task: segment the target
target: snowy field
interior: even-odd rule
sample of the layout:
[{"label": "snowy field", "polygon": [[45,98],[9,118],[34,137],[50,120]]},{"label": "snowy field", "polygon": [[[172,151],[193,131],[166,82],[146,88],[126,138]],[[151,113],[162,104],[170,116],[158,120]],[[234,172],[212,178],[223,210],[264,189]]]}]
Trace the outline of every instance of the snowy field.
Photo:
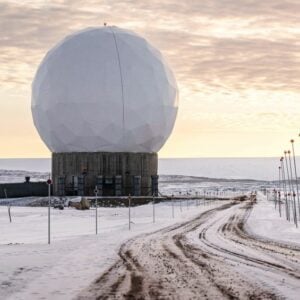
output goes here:
[{"label": "snowy field", "polygon": [[[284,214],[280,219],[278,210],[278,206],[276,211],[275,209],[273,201],[267,201],[265,195],[264,197],[260,192],[258,205],[255,205],[246,224],[246,229],[250,232],[259,237],[263,237],[267,239],[274,240],[280,242],[284,242],[296,245],[300,248],[300,229],[296,227],[292,221],[288,222],[285,218]],[[284,207],[281,208],[284,210]]]},{"label": "snowy field", "polygon": [[[299,241],[299,235],[290,223],[276,221],[278,217],[274,212],[273,203],[266,202],[266,198],[260,195],[256,205],[252,197],[245,201],[228,201],[215,208],[210,208],[206,211],[180,225],[168,227],[152,233],[138,236],[122,245],[119,251],[119,259],[91,285],[80,293],[76,299],[142,299],[299,299],[300,290],[299,277],[300,248],[295,245],[294,241]],[[273,222],[278,223],[276,236],[269,233],[265,228],[272,228]],[[288,233],[294,244],[284,238],[283,240],[279,237]],[[272,240],[274,236],[279,243]],[[251,229],[249,233],[247,227]]]},{"label": "snowy field", "polygon": [[[51,233],[52,241],[51,245],[47,245],[47,208],[29,207],[12,207],[12,223],[9,223],[6,207],[0,207],[0,283],[1,299],[72,299],[85,289],[118,259],[118,252],[121,245],[129,239],[162,229],[175,223],[187,222],[203,212],[228,203],[228,201],[217,201],[205,204],[200,201],[197,206],[195,201],[182,201],[181,209],[178,201],[174,207],[174,219],[172,215],[172,203],[161,203],[155,205],[155,223],[153,223],[153,208],[152,204],[131,208],[132,223],[130,232],[128,226],[128,208],[98,208],[99,234],[95,236],[95,210],[79,211],[73,209],[57,210],[51,209]],[[267,202],[265,197],[260,194],[258,203],[253,209],[246,223],[247,230],[256,236],[300,245],[300,232],[292,224],[278,217],[278,212],[274,210],[273,202]]]},{"label": "snowy field", "polygon": [[13,223],[8,223],[7,207],[0,207],[0,283],[1,299],[71,299],[94,280],[117,259],[118,250],[122,243],[128,239],[143,233],[154,231],[169,225],[187,220],[203,211],[222,202],[197,206],[189,200],[188,206],[182,201],[182,212],[179,203],[174,207],[174,219],[172,215],[172,206],[168,203],[155,205],[155,223],[153,223],[153,208],[152,204],[131,208],[132,223],[130,232],[128,228],[128,208],[98,208],[99,224],[99,232],[97,237],[95,233],[95,210],[79,211],[70,208],[62,211],[51,209],[52,219],[52,244],[47,246],[47,208],[13,207],[12,212]]}]

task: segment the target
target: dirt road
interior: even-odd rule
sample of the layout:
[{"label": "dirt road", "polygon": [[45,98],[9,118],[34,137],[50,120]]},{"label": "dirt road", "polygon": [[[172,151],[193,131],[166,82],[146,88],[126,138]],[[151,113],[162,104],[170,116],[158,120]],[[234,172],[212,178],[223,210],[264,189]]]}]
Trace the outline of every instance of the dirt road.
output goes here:
[{"label": "dirt road", "polygon": [[300,299],[300,249],[291,245],[281,244],[253,236],[245,231],[244,225],[251,211],[255,199],[248,199],[244,201],[231,201],[217,208],[206,211],[191,221],[166,228],[150,234],[140,236],[123,244],[119,252],[120,260],[89,287],[79,295],[78,299]]}]

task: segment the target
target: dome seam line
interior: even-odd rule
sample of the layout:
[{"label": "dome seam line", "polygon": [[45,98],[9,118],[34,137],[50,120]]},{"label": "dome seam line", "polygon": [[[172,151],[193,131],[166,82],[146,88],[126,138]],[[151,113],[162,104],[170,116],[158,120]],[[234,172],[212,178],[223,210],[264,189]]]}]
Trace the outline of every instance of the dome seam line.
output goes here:
[{"label": "dome seam line", "polygon": [[119,51],[116,37],[115,33],[112,28],[110,28],[111,32],[112,32],[115,44],[117,55],[118,62],[119,68],[119,72],[120,76],[121,86],[122,102],[123,108],[122,113],[123,111],[122,118],[122,128],[123,138],[124,140],[125,120],[125,109],[124,92],[123,77],[121,65],[121,63]]}]

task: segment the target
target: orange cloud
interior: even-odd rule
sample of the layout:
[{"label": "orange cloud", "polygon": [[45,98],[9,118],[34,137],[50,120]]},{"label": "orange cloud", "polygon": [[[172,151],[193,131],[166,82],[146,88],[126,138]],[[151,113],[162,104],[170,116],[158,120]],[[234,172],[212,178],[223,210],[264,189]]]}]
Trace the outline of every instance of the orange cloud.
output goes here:
[{"label": "orange cloud", "polygon": [[[211,0],[179,2],[175,0],[160,1],[156,0],[148,1],[117,0],[111,1],[82,0],[52,1],[35,0],[23,2],[9,0],[0,2],[0,110],[6,117],[0,118],[1,136],[9,137],[9,143],[5,140],[0,140],[0,156],[47,156],[49,153],[39,139],[31,123],[30,108],[30,85],[38,65],[48,49],[69,33],[90,26],[100,26],[105,22],[136,31],[148,39],[161,50],[174,70],[180,86],[180,110],[176,126],[171,138],[161,152],[163,156],[238,156],[276,155],[281,140],[297,132],[300,107],[298,102],[300,90],[299,45],[300,21],[298,14],[300,2],[275,0],[255,1],[245,0],[241,1],[231,0],[227,1]],[[266,137],[272,147],[262,145]],[[19,135],[27,136],[26,143]],[[251,145],[245,146],[250,137]]]}]

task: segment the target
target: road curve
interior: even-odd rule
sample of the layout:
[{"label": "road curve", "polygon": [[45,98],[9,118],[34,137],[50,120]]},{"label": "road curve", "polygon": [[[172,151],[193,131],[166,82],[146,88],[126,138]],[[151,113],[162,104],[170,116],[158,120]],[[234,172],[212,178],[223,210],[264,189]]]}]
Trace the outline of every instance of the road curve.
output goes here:
[{"label": "road curve", "polygon": [[119,251],[120,259],[88,288],[79,295],[77,299],[299,299],[300,291],[300,249],[294,246],[263,239],[249,234],[245,229],[245,224],[255,202],[255,197],[250,197],[228,202],[216,208],[206,211],[193,220],[168,227],[150,234],[142,235],[130,240],[122,245]]}]

